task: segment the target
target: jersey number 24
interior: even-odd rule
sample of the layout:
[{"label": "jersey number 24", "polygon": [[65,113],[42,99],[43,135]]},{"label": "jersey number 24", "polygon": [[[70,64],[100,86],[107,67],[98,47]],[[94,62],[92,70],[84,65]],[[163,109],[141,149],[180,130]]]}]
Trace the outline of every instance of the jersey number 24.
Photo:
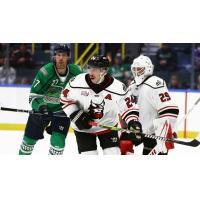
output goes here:
[{"label": "jersey number 24", "polygon": [[125,100],[128,108],[132,107],[133,105],[134,102],[135,104],[135,101],[132,95],[131,97],[127,97]]}]

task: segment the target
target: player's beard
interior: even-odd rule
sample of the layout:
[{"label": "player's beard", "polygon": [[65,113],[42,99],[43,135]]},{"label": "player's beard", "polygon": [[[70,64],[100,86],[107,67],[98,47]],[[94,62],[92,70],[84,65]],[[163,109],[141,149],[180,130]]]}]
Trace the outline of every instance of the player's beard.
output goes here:
[{"label": "player's beard", "polygon": [[56,65],[57,72],[62,75],[64,75],[66,72],[67,64],[64,62],[58,62]]}]

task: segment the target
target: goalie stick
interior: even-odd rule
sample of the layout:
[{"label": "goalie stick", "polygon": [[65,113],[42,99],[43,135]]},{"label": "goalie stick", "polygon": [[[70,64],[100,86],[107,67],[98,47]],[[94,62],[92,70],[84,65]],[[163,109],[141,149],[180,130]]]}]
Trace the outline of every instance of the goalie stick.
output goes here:
[{"label": "goalie stick", "polygon": [[[6,111],[17,112],[26,113],[40,115],[46,115],[48,114],[44,114],[37,111],[31,110],[17,109],[15,108],[1,107],[0,108],[1,111]],[[67,116],[59,114],[59,112],[53,112],[53,116],[58,117],[67,117]]]},{"label": "goalie stick", "polygon": [[[188,142],[175,139],[167,138],[159,136],[152,135],[148,134],[140,133],[143,137],[150,138],[158,140],[162,140],[162,141],[175,143],[188,146],[195,147],[196,147],[200,145],[200,136],[197,137],[197,138],[193,140]],[[95,126],[108,129],[116,131],[125,131],[129,133],[132,132],[127,129],[119,128],[120,127],[106,126],[108,125],[99,124],[96,122],[90,122],[89,124],[93,126]]]}]

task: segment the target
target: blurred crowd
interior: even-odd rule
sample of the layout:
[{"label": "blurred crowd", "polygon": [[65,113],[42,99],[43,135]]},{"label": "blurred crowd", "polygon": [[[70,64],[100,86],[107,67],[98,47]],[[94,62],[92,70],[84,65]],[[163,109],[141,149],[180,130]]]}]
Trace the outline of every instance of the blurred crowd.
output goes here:
[{"label": "blurred crowd", "polygon": [[[141,44],[141,47],[139,49],[138,55],[142,54],[150,57],[154,65],[154,74],[164,79],[168,85],[169,89],[200,89],[200,44],[194,44],[194,51],[192,51],[193,45],[191,44],[179,44],[167,43],[163,43],[155,47],[154,44],[152,48],[150,44]],[[123,82],[127,85],[131,82],[133,78],[130,72],[130,66],[134,58],[135,57],[128,56],[123,60],[119,51],[112,61],[112,65],[110,70],[114,77],[115,77]]]},{"label": "blurred crowd", "polygon": [[[111,65],[109,72],[111,74],[116,78],[128,85],[133,79],[132,74],[130,71],[130,66],[135,57],[141,54],[147,55],[151,58],[154,65],[154,70],[155,74],[163,78],[171,89],[188,89],[186,88],[200,89],[200,44],[184,44],[164,43],[155,45],[145,44],[139,44],[138,52],[134,56],[127,52],[123,58],[120,42],[113,44],[101,44],[100,50],[102,54],[105,54],[109,58]],[[8,45],[5,43],[0,43],[0,85],[7,84],[31,84],[34,77],[40,67],[45,64],[51,61],[53,53],[54,44],[35,44],[34,51],[31,44],[24,43],[16,44],[12,43]],[[86,44],[80,44],[79,51],[84,51]],[[133,43],[128,45],[137,45]]]}]

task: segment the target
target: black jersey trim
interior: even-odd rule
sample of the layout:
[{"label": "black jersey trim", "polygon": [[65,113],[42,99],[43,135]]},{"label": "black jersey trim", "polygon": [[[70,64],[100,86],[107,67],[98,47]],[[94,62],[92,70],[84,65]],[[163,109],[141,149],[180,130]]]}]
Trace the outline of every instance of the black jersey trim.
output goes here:
[{"label": "black jersey trim", "polygon": [[154,87],[146,83],[147,80],[152,77],[156,77],[153,75],[152,75],[148,77],[140,84],[136,86],[139,86],[143,84],[148,86],[154,89],[157,89],[165,87],[164,86],[164,80],[162,80],[163,82],[163,86],[158,87]]},{"label": "black jersey trim", "polygon": [[178,115],[179,113],[179,109],[167,109],[158,113],[160,114],[158,115],[169,114],[173,114]]},{"label": "black jersey trim", "polygon": [[126,94],[129,92],[127,91],[126,93],[122,94],[117,93],[106,89],[104,90],[111,93],[121,96],[127,95]]},{"label": "black jersey trim", "polygon": [[[143,82],[136,86],[139,86],[145,83],[149,78],[153,77],[153,75],[148,76],[144,81],[142,81]],[[135,80],[134,81],[135,81]],[[136,83],[136,82],[135,83]]]},{"label": "black jersey trim", "polygon": [[131,115],[133,115],[139,117],[139,112],[137,111],[131,111],[127,113],[123,118],[124,120]]},{"label": "black jersey trim", "polygon": [[90,89],[91,89],[97,94],[104,90],[108,87],[114,82],[114,78],[111,76],[107,74],[106,74],[102,83],[98,84],[94,84],[91,80],[88,73],[87,75],[86,73],[85,78],[85,80],[88,85],[89,85]]},{"label": "black jersey trim", "polygon": [[69,82],[69,86],[72,88],[81,89],[92,89],[89,87],[78,87],[72,86]]},{"label": "black jersey trim", "polygon": [[157,89],[165,87],[164,86],[164,85],[160,87],[154,87],[148,84],[144,83],[144,85],[146,85],[154,89]]}]

